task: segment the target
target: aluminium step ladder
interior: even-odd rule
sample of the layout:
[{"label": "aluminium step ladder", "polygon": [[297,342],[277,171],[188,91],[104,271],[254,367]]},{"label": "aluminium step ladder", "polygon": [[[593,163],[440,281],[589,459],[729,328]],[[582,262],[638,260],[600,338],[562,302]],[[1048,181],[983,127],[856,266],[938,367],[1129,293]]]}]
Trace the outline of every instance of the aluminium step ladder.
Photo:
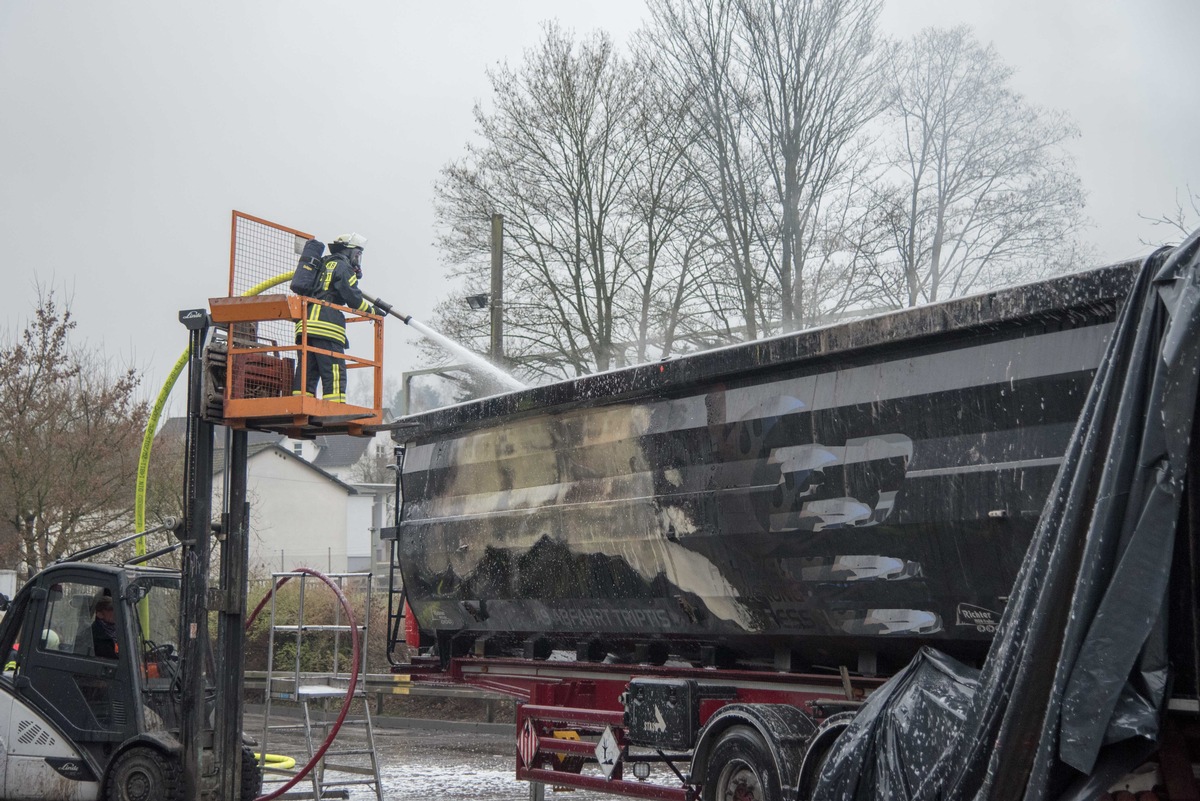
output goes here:
[{"label": "aluminium step ladder", "polygon": [[[336,700],[345,699],[351,673],[349,659],[341,653],[351,643],[351,628],[339,603],[333,598],[332,613],[323,616],[332,622],[306,622],[306,617],[313,617],[311,600],[306,608],[306,596],[314,591],[313,584],[333,597],[316,576],[300,572],[272,573],[273,584],[294,579],[299,582],[294,614],[280,608],[278,591],[271,598],[262,753],[266,755],[271,732],[302,732],[307,757],[297,763],[311,761],[337,721]],[[312,795],[289,792],[283,797],[323,799],[349,797],[350,787],[370,787],[378,801],[383,799],[371,712],[365,682],[360,680],[349,701],[347,715],[331,743],[308,777]],[[364,678],[373,586],[371,573],[326,574],[350,600],[360,637],[359,675]],[[284,701],[299,704],[303,723],[272,723],[272,701]],[[330,670],[315,672],[303,669],[318,646],[331,646]],[[264,764],[264,782],[286,783],[296,772],[280,770]],[[291,665],[282,669],[276,666],[278,646],[284,646]],[[354,738],[343,736],[355,732]]]}]

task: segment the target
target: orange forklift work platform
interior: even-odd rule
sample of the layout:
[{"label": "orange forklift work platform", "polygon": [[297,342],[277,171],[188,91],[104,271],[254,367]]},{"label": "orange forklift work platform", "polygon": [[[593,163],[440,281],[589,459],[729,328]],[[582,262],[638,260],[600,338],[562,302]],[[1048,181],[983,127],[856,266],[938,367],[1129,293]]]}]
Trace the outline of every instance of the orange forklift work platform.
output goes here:
[{"label": "orange forklift work platform", "polygon": [[[295,269],[297,255],[312,235],[234,211],[230,269],[230,296],[209,299],[212,322],[226,331],[224,339],[214,339],[208,350],[209,378],[207,416],[231,428],[274,431],[298,438],[341,433],[363,436],[366,428],[382,423],[382,316],[358,312],[339,305],[288,293],[251,294],[264,284],[264,277],[286,275]],[[329,401],[306,394],[294,394],[293,386],[305,387],[308,369],[315,369],[306,353],[327,355],[344,360],[347,374],[370,375],[372,407]],[[307,321],[313,305],[327,305],[342,312],[354,342],[361,342],[369,330],[372,357],[353,352],[335,353],[309,341]],[[335,387],[344,398],[346,387]],[[330,387],[321,387],[322,394],[330,394]],[[236,295],[244,287],[256,287]]]},{"label": "orange forklift work platform", "polygon": [[[382,329],[380,316],[357,313],[340,306],[349,323],[370,323],[375,339],[375,358],[335,353],[316,346],[307,340],[306,311],[313,304],[331,305],[305,297],[276,294],[251,297],[210,298],[212,322],[227,327],[225,380],[221,419],[228,427],[277,431],[298,438],[323,434],[345,433],[365,436],[364,427],[382,423],[381,371],[382,363]],[[344,358],[347,370],[371,370],[374,388],[373,407],[334,402],[304,394],[293,394],[293,375],[300,369],[299,385],[304,387],[307,370],[303,353],[319,353]],[[289,328],[300,322],[302,333],[299,344],[263,336],[262,326],[269,321],[285,322]]]}]

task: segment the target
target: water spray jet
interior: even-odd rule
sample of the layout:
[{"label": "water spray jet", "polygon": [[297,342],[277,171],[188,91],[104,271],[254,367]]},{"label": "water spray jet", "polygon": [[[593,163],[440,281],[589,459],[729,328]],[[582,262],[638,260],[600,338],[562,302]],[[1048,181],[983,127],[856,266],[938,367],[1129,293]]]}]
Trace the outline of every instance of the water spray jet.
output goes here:
[{"label": "water spray jet", "polygon": [[508,390],[526,389],[527,386],[499,367],[483,357],[412,317],[397,311],[389,304],[363,291],[363,296],[379,310],[400,320],[414,329],[424,337],[450,353],[467,362],[469,366],[475,368],[498,382]]}]

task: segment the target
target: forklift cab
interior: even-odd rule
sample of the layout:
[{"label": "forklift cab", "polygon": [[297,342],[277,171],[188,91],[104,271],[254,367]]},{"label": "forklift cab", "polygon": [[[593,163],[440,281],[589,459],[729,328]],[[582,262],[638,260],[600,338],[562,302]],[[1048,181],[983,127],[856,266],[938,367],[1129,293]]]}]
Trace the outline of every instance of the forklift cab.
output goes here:
[{"label": "forklift cab", "polygon": [[0,654],[8,655],[0,681],[0,799],[100,799],[113,767],[130,754],[169,772],[179,755],[177,668],[180,577],[175,571],[69,562],[44,569],[16,594],[0,626]]}]

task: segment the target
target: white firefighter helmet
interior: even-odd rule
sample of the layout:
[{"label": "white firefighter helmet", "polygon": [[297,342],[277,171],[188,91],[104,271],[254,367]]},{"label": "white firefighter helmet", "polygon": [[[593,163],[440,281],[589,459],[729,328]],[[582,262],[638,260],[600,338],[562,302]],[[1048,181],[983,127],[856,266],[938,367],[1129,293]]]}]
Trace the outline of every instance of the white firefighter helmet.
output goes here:
[{"label": "white firefighter helmet", "polygon": [[342,234],[334,240],[333,245],[345,248],[364,248],[367,242],[366,238],[356,233]]}]

